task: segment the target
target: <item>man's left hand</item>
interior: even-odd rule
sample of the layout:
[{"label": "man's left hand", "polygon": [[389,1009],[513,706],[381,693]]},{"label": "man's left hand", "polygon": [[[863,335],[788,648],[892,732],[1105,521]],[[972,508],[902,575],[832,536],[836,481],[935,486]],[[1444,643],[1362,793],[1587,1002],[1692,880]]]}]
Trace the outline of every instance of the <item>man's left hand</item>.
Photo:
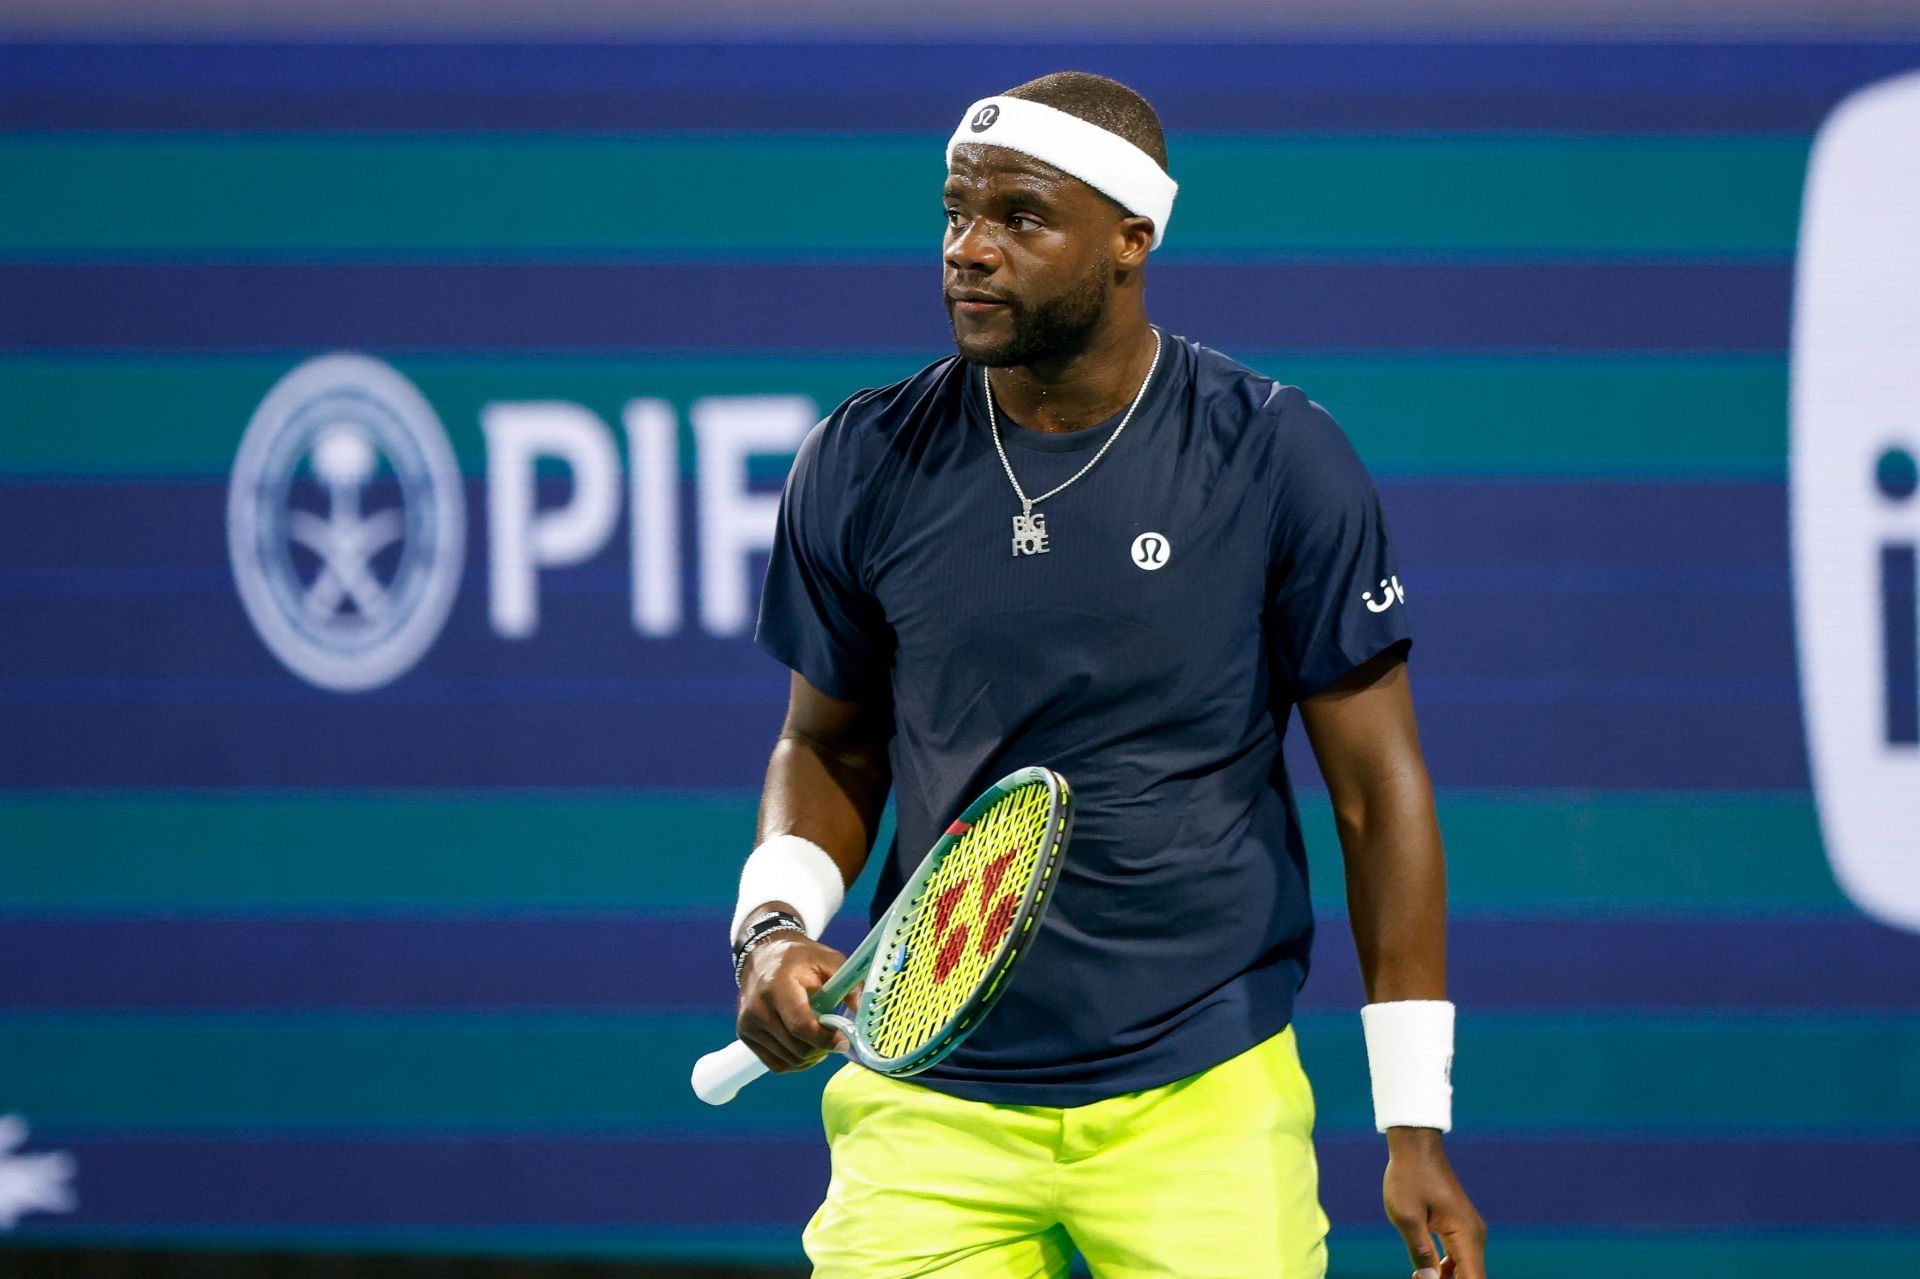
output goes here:
[{"label": "man's left hand", "polygon": [[[1440,1131],[1428,1128],[1393,1128],[1388,1131],[1389,1159],[1382,1187],[1387,1216],[1403,1236],[1417,1279],[1485,1279],[1485,1224],[1456,1177],[1442,1146]],[[1433,1235],[1440,1237],[1442,1251],[1435,1251]]]}]

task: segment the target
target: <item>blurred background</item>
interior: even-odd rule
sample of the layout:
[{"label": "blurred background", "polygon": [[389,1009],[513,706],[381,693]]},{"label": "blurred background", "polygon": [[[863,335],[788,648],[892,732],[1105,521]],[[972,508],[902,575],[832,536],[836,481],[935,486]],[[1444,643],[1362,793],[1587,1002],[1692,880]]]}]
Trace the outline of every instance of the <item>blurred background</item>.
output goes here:
[{"label": "blurred background", "polygon": [[[747,639],[777,489],[799,435],[852,390],[897,379],[950,350],[938,290],[940,143],[970,100],[1053,69],[1096,70],[1133,84],[1161,111],[1182,196],[1149,290],[1155,320],[1305,389],[1339,417],[1380,484],[1414,614],[1413,684],[1451,862],[1453,993],[1462,1007],[1453,1159],[1492,1225],[1497,1276],[1883,1275],[1910,1267],[1920,1239],[1920,937],[1882,919],[1920,916],[1920,774],[1900,717],[1915,676],[1898,540],[1885,543],[1882,607],[1835,623],[1885,643],[1885,778],[1873,915],[1836,883],[1805,730],[1790,532],[1789,350],[1803,190],[1815,131],[1849,93],[1920,67],[1920,12],[1897,4],[1298,4],[824,5],[400,4],[0,3],[0,1116],[0,1274],[489,1273],[798,1273],[798,1230],[826,1184],[815,1072],[708,1110],[686,1087],[692,1058],[728,1038],[732,990],[723,931],[787,677]],[[1334,830],[1312,757],[1293,740],[1323,931],[1301,1013],[1337,1277],[1405,1274],[1405,1255],[1384,1222]],[[1843,503],[1909,518],[1920,415],[1875,421],[1877,469]],[[1886,142],[1889,168],[1920,164],[1919,131]]]}]

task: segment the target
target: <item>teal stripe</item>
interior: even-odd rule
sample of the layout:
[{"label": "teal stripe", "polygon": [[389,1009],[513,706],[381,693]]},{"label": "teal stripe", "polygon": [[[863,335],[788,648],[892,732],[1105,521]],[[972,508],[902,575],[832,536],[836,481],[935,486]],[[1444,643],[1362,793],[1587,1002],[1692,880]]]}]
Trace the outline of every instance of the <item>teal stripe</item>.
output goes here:
[{"label": "teal stripe", "polygon": [[[306,1249],[342,1253],[390,1253],[650,1261],[804,1263],[797,1232],[744,1228],[600,1230],[529,1227],[439,1228],[221,1228],[156,1225],[106,1229],[65,1224],[58,1217],[35,1217],[32,1238],[0,1243],[0,1248],[87,1243],[252,1250]],[[1505,1229],[1495,1220],[1488,1258],[1493,1274],[1531,1279],[1718,1279],[1735,1276],[1790,1275],[1829,1279],[1883,1279],[1905,1273],[1920,1248],[1920,1232],[1872,1231],[1825,1232],[1796,1229],[1791,1234],[1743,1236],[1708,1232],[1567,1232]],[[1407,1255],[1383,1222],[1370,1228],[1336,1227],[1329,1239],[1329,1279],[1378,1279],[1407,1271]]]},{"label": "teal stripe", "polygon": [[[1441,791],[1437,803],[1447,856],[1450,904],[1457,911],[1548,913],[1589,909],[1626,912],[1693,911],[1856,913],[1831,877],[1812,797],[1804,793],[1667,792],[1658,794]],[[1318,908],[1344,907],[1344,884],[1331,808],[1322,796],[1307,796],[1300,804]]]},{"label": "teal stripe", "polygon": [[[1478,1013],[1461,1021],[1453,1076],[1457,1122],[1471,1131],[1570,1128],[1718,1133],[1864,1130],[1879,1133],[1920,1127],[1920,1018],[1601,1015],[1586,1013],[1558,1016]],[[1300,1018],[1301,1055],[1314,1085],[1323,1127],[1366,1129],[1372,1115],[1364,1044],[1355,1017],[1322,1015]]]},{"label": "teal stripe", "polygon": [[[1786,365],[1778,359],[1301,357],[1275,352],[1234,352],[1256,369],[1301,386],[1336,415],[1376,474],[1784,476],[1786,454]],[[0,475],[224,475],[253,409],[295,359],[169,360],[96,358],[0,360]],[[492,400],[560,399],[589,406],[618,434],[621,407],[635,396],[672,400],[682,417],[682,466],[694,464],[685,408],[698,396],[778,393],[810,396],[822,414],[859,388],[889,384],[920,368],[922,359],[639,357],[603,361],[411,359],[398,362],[440,412],[465,469],[477,474],[485,466],[478,412]]]},{"label": "teal stripe", "polygon": [[[743,791],[693,796],[559,793],[506,795],[88,794],[0,794],[0,901],[13,911],[90,913],[193,912],[217,913],[458,911],[569,909],[719,913],[732,903],[739,856],[752,840],[757,796]],[[1584,910],[1819,913],[1849,910],[1827,868],[1811,798],[1803,794],[1442,792],[1437,796],[1455,911],[1513,913]],[[1337,836],[1324,794],[1300,799],[1318,906],[1338,910],[1344,903]]]},{"label": "teal stripe", "polygon": [[29,910],[227,911],[539,908],[717,910],[729,902],[739,859],[753,843],[756,798],[746,791],[710,795],[629,797],[374,796],[331,799],[269,794],[126,796],[11,795],[0,799],[0,901]]},{"label": "teal stripe", "polygon": [[[932,136],[672,138],[188,137],[171,134],[145,138],[68,136],[0,138],[0,252],[80,255],[137,251],[394,251],[567,253],[714,251],[745,253],[935,253],[943,225],[939,195],[942,139]],[[1168,252],[1530,251],[1575,254],[1790,253],[1808,142],[1804,138],[1588,137],[1177,136],[1171,146],[1182,189]]]},{"label": "teal stripe", "polygon": [[15,1016],[0,1018],[0,1097],[42,1126],[389,1131],[625,1130],[798,1131],[816,1126],[823,1071],[748,1089],[729,1107],[709,1108],[692,1096],[687,1077],[694,1059],[731,1039],[730,1019],[721,1014],[665,1013],[651,1017],[307,1016]]},{"label": "teal stripe", "polygon": [[[0,1018],[0,1097],[45,1127],[306,1131],[565,1130],[677,1132],[799,1132],[815,1129],[824,1070],[758,1084],[728,1108],[709,1108],[692,1097],[686,1079],[693,1059],[726,1041],[731,1025],[723,1013],[664,1012],[648,1016],[198,1015],[17,1015]],[[1479,1132],[1920,1133],[1920,1017],[1572,1016],[1481,1014],[1462,1023],[1454,1077],[1460,1124]],[[1301,1017],[1302,1054],[1315,1085],[1322,1131],[1369,1132],[1372,1112],[1358,1018],[1344,1013]]]}]

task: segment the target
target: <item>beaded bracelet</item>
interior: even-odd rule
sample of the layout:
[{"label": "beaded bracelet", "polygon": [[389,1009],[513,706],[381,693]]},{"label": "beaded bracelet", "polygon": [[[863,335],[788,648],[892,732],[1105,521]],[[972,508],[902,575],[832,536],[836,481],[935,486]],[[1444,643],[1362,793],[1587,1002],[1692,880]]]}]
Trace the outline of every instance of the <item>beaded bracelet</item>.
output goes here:
[{"label": "beaded bracelet", "polygon": [[733,948],[733,967],[737,988],[741,983],[745,961],[755,948],[769,937],[781,932],[793,931],[805,934],[806,930],[801,920],[789,913],[775,911],[761,917],[748,927],[746,935]]}]

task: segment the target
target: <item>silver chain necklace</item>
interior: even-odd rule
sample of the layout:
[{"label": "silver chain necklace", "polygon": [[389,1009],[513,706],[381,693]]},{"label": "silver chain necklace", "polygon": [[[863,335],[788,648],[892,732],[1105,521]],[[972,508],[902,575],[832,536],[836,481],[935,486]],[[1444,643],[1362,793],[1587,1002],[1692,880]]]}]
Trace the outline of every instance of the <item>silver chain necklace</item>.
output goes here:
[{"label": "silver chain necklace", "polygon": [[1034,508],[1037,504],[1065,490],[1089,472],[1103,457],[1127,426],[1143,399],[1151,382],[1161,351],[1161,341],[1157,330],[1153,330],[1155,342],[1154,354],[1147,373],[1125,415],[1089,461],[1065,481],[1044,493],[1031,498],[1026,495],[1012,467],[998,427],[993,394],[987,370],[982,368],[983,386],[992,437],[1001,463],[1015,493],[1022,505],[1022,513],[1013,517],[1012,552],[1014,556],[1043,554],[1051,550],[1044,515],[1035,515]]}]

